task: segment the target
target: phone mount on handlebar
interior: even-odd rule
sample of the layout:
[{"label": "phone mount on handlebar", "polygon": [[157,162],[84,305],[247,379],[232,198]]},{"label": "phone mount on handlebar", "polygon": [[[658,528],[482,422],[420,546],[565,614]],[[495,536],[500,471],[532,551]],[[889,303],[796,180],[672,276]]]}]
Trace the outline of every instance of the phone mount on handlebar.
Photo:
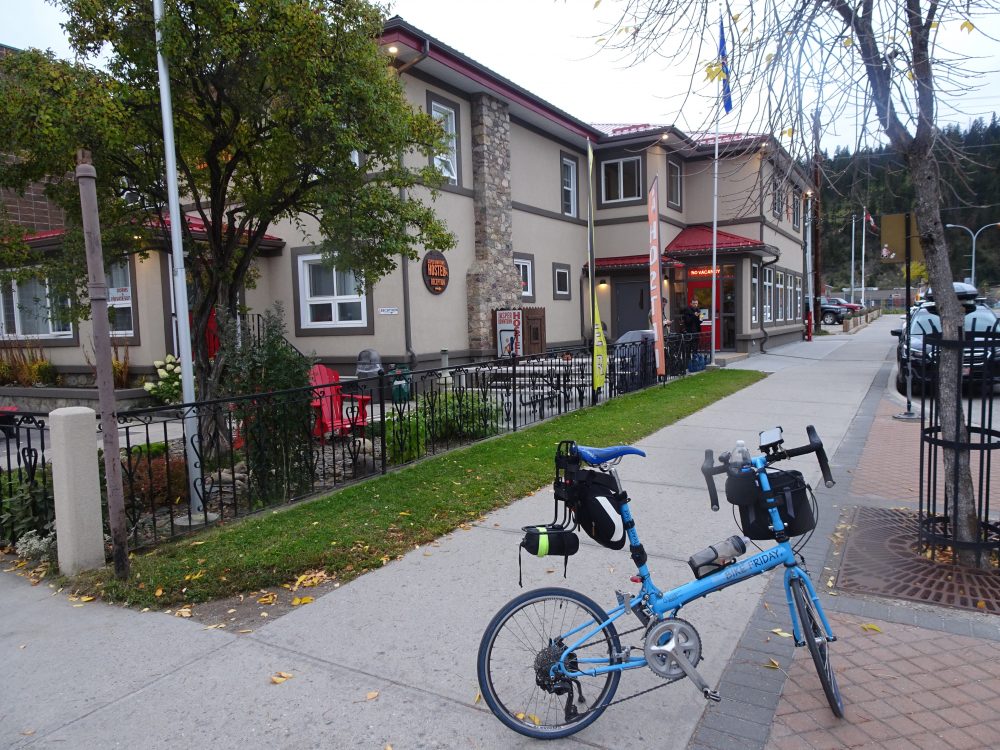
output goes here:
[{"label": "phone mount on handlebar", "polygon": [[783,443],[783,431],[781,425],[776,427],[759,432],[759,448],[761,452],[769,456],[780,452],[780,447]]}]

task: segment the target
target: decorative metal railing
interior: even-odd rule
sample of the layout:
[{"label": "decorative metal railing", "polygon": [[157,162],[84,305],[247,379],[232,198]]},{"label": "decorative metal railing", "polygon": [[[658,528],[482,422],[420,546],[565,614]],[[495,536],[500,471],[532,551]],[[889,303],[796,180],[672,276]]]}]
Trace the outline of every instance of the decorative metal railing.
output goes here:
[{"label": "decorative metal railing", "polygon": [[[291,390],[227,398],[178,406],[137,409],[119,412],[124,492],[131,547],[145,547],[197,527],[225,521],[296,500],[448,450],[522,427],[657,383],[655,350],[649,342],[610,347],[606,385],[596,393],[592,390],[592,359],[589,349],[568,349],[442,368],[388,370],[375,378],[335,382]],[[672,335],[663,351],[668,377],[683,374],[702,344],[697,337]]]},{"label": "decorative metal railing", "polygon": [[[959,340],[944,339],[939,332],[925,336],[920,359],[913,355],[912,374],[915,389],[918,383],[922,398],[921,423],[919,516],[920,546],[932,558],[995,567],[1000,553],[1000,520],[991,504],[992,464],[996,451],[1000,449],[1000,431],[994,428],[994,392],[1000,381],[1000,333],[993,331],[966,331]],[[959,350],[962,360],[952,383],[960,395],[954,410],[945,410],[939,399],[940,355],[947,350]],[[964,519],[975,528],[974,538],[960,540],[957,500],[961,492],[969,493],[976,518]],[[946,440],[944,426],[949,420],[958,426],[958,438],[953,441]],[[971,475],[972,487],[962,487],[966,466]],[[946,466],[945,454],[953,450],[957,459]]]},{"label": "decorative metal railing", "polygon": [[0,436],[4,441],[0,471],[0,543],[13,544],[27,532],[33,530],[43,537],[48,532],[54,519],[54,506],[51,469],[47,452],[47,414],[26,412],[5,413],[0,418]]}]

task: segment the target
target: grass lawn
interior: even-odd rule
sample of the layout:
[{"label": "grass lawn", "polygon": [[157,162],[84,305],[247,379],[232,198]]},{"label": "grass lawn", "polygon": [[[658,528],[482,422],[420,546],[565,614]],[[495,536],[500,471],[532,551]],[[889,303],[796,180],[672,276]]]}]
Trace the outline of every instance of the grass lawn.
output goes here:
[{"label": "grass lawn", "polygon": [[128,581],[116,581],[110,568],[86,574],[71,582],[81,593],[100,594],[104,599],[142,607],[203,602],[293,581],[305,571],[322,570],[342,583],[385,564],[413,549],[551,483],[554,473],[553,455],[560,439],[600,446],[633,442],[765,377],[756,371],[718,369],[705,372],[612,400],[597,407],[580,410],[526,429],[444,454],[401,470],[341,489],[326,497],[239,521],[133,557]]}]

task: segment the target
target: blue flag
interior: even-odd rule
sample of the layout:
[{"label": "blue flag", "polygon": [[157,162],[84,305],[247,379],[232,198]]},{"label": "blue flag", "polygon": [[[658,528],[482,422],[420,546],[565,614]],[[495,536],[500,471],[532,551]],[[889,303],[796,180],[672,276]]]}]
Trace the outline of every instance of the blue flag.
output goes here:
[{"label": "blue flag", "polygon": [[726,43],[722,18],[720,18],[719,57],[722,73],[722,102],[726,113],[731,112],[733,106],[732,102],[729,75],[729,70],[727,56]]}]

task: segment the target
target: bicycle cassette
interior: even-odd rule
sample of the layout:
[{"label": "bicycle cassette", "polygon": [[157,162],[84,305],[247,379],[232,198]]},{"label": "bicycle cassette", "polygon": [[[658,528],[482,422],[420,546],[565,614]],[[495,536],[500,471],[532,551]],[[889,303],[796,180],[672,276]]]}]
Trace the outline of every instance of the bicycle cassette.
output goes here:
[{"label": "bicycle cassette", "polygon": [[[692,624],[684,620],[675,618],[654,623],[647,629],[644,641],[644,654],[650,669],[655,673],[669,682],[678,680],[686,676],[686,672],[670,652],[678,650],[693,668],[701,659],[701,638]],[[672,641],[676,641],[670,649],[664,647]]]}]

